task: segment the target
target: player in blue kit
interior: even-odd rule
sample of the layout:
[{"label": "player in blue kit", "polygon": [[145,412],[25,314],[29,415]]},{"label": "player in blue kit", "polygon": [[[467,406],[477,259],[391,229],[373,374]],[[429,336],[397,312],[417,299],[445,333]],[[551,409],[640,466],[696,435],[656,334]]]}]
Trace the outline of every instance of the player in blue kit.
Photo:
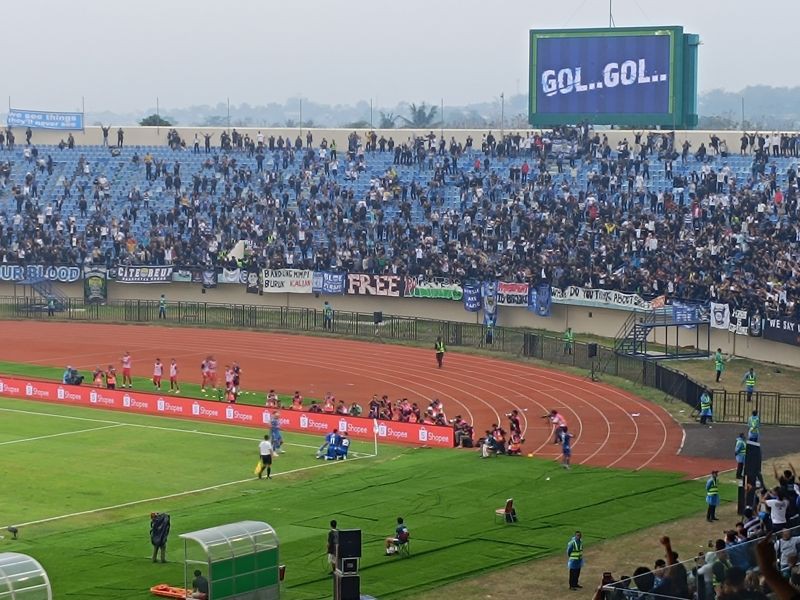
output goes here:
[{"label": "player in blue kit", "polygon": [[568,432],[568,428],[564,427],[562,435],[562,453],[561,457],[562,461],[562,466],[566,469],[570,469],[571,449],[571,439],[575,436]]}]

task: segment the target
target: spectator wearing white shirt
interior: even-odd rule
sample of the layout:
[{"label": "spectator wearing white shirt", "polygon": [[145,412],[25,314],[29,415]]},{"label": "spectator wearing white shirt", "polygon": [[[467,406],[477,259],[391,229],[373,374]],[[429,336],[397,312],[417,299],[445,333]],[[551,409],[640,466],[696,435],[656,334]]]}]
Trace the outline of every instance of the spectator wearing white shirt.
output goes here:
[{"label": "spectator wearing white shirt", "polygon": [[783,575],[788,578],[791,571],[798,563],[798,555],[800,540],[800,536],[792,536],[790,529],[784,529],[780,537],[775,542],[775,552]]}]

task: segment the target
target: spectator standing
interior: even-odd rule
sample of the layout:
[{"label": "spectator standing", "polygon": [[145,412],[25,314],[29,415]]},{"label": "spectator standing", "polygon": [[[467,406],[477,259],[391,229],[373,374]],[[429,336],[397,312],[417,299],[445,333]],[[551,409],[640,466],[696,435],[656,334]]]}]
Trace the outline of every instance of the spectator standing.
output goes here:
[{"label": "spectator standing", "polygon": [[798,544],[800,544],[800,536],[792,536],[792,531],[789,529],[784,529],[781,533],[781,537],[775,541],[775,551],[782,575],[788,579],[792,570],[798,563]]},{"label": "spectator standing", "polygon": [[332,574],[336,571],[336,558],[338,543],[338,535],[337,520],[330,520],[330,529],[327,538],[327,554],[328,562],[330,565]]},{"label": "spectator standing", "polygon": [[443,366],[443,362],[446,348],[441,336],[437,336],[434,348],[435,348],[435,352],[437,364],[440,370]]},{"label": "spectator standing", "polygon": [[124,132],[122,128],[120,127],[117,132],[117,145],[118,149],[123,147],[124,137]]},{"label": "spectator standing", "polygon": [[743,474],[747,447],[744,433],[739,433],[737,437],[734,450],[736,465],[736,479],[743,479]]},{"label": "spectator standing", "polygon": [[580,531],[576,531],[574,536],[570,540],[567,546],[567,550],[569,577],[569,590],[575,590],[582,588],[579,582],[580,575],[583,564],[583,549],[582,534]]},{"label": "spectator standing", "polygon": [[170,530],[170,516],[166,513],[151,513],[151,524],[150,531],[151,541],[153,548],[152,562],[157,563],[157,556],[160,551],[160,563],[167,563],[165,556],[167,541]]},{"label": "spectator standing", "polygon": [[715,514],[716,508],[719,504],[718,472],[719,471],[713,470],[706,484],[707,521],[711,522],[719,520]]}]

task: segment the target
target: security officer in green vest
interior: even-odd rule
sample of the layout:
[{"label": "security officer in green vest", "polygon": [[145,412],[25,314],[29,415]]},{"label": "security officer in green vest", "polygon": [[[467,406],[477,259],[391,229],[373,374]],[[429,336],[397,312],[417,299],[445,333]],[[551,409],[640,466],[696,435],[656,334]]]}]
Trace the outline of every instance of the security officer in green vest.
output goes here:
[{"label": "security officer in green vest", "polygon": [[159,308],[158,319],[166,319],[166,301],[165,294],[161,294],[159,300]]},{"label": "security officer in green vest", "polygon": [[436,356],[436,360],[438,364],[438,368],[442,369],[444,356],[446,349],[444,342],[442,340],[441,336],[438,336],[434,345]]},{"label": "security officer in green vest", "polygon": [[747,446],[744,433],[739,433],[736,440],[734,452],[735,453],[736,469],[736,479],[742,479],[745,462]]},{"label": "security officer in green vest", "polygon": [[748,441],[758,442],[760,433],[760,417],[757,410],[753,410],[750,417],[748,419]]},{"label": "security officer in green vest", "polygon": [[711,397],[705,389],[701,395],[699,404],[700,408],[700,425],[706,425],[709,420],[713,421],[712,408],[712,404]]},{"label": "security officer in green vest", "polygon": [[583,550],[582,535],[580,531],[576,531],[574,536],[570,540],[567,546],[568,565],[569,573],[569,590],[575,590],[582,588],[579,582],[580,573],[583,565]]},{"label": "security officer in green vest", "polygon": [[333,314],[333,309],[329,302],[325,300],[323,307],[323,326],[325,330],[332,330]]},{"label": "security officer in green vest", "polygon": [[564,333],[562,338],[564,343],[564,354],[573,354],[574,338],[574,334],[569,326]]},{"label": "security officer in green vest", "polygon": [[756,383],[756,376],[752,367],[744,374],[743,381],[747,395],[747,402],[751,401],[754,390]]},{"label": "security officer in green vest", "polygon": [[719,383],[722,374],[725,368],[725,359],[720,347],[719,349],[718,347],[714,356],[715,367],[716,377],[715,381]]},{"label": "security officer in green vest", "polygon": [[719,504],[718,472],[719,471],[713,470],[706,484],[706,501],[708,506],[707,509],[707,521],[711,522],[719,520],[715,515],[716,508]]}]

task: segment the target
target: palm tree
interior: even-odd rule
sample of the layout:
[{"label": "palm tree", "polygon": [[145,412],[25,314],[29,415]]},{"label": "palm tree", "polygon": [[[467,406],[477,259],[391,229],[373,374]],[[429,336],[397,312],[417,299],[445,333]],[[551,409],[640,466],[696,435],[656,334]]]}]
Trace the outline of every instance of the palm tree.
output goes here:
[{"label": "palm tree", "polygon": [[439,108],[435,106],[429,106],[424,102],[418,106],[414,103],[409,104],[409,114],[411,118],[400,117],[405,123],[406,127],[420,129],[430,128],[437,125],[435,119]]},{"label": "palm tree", "polygon": [[380,114],[379,129],[392,129],[396,127],[396,122],[400,117],[392,112],[388,113],[385,113],[381,111]]}]

